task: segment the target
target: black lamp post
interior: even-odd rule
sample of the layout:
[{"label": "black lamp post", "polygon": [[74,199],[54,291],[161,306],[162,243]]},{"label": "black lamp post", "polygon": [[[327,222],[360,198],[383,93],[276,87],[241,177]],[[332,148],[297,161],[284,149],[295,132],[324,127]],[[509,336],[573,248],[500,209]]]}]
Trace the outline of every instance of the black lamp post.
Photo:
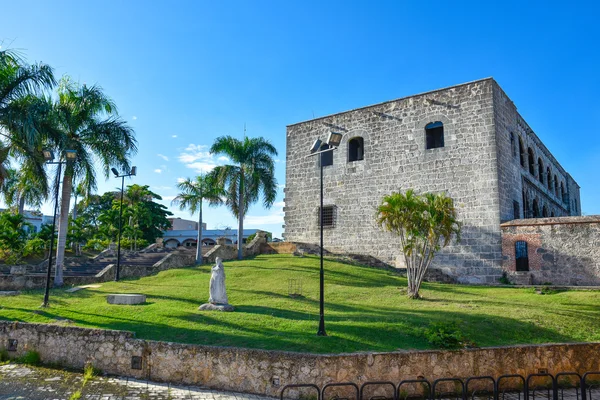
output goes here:
[{"label": "black lamp post", "polygon": [[58,199],[60,179],[62,170],[62,165],[75,160],[77,156],[75,150],[67,150],[64,152],[66,161],[53,161],[54,155],[51,150],[46,149],[42,151],[46,164],[54,164],[58,165],[58,169],[55,182],[55,204],[53,214],[52,230],[51,235],[49,251],[48,263],[46,280],[44,298],[42,307],[49,307],[49,294],[51,270],[52,262],[54,237],[56,216],[58,207]]},{"label": "black lamp post", "polygon": [[111,168],[111,170],[116,177],[122,177],[121,196],[120,206],[119,221],[118,242],[117,257],[117,263],[115,277],[115,281],[119,281],[120,275],[121,243],[122,221],[122,212],[124,192],[124,178],[126,177],[135,176],[137,171],[137,167],[133,166],[128,174],[119,175],[118,171],[114,168]]},{"label": "black lamp post", "polygon": [[329,148],[322,150],[320,150],[322,142],[319,138],[312,145],[309,156],[319,155],[320,179],[320,206],[319,210],[320,230],[320,318],[317,336],[326,336],[324,317],[324,276],[323,253],[323,171],[322,153],[336,150],[340,144],[342,138],[342,134],[333,132],[330,132],[327,141]]}]

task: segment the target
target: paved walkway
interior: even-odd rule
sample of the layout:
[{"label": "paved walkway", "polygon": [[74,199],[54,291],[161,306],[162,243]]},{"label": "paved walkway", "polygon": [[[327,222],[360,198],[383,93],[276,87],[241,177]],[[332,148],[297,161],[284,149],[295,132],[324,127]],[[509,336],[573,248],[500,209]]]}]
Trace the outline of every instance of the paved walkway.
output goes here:
[{"label": "paved walkway", "polygon": [[70,400],[77,389],[82,393],[79,399],[108,400],[239,400],[274,400],[270,398],[247,394],[228,392],[220,392],[198,387],[166,384],[124,378],[106,377],[96,377],[90,381],[82,388],[83,376],[79,373],[14,364],[0,365],[0,400]]}]

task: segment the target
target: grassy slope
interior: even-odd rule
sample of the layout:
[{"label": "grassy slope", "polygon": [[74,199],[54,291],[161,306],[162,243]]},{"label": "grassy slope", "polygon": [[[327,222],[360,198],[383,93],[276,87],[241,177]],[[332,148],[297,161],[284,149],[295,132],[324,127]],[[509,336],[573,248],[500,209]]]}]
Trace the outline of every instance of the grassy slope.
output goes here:
[{"label": "grassy slope", "polygon": [[[439,321],[456,321],[466,337],[480,346],[555,342],[600,341],[600,292],[572,291],[538,296],[532,289],[500,288],[434,284],[425,284],[422,292],[425,300],[410,300],[400,293],[407,281],[392,272],[326,261],[326,305],[325,314],[328,337],[316,337],[318,322],[318,257],[299,258],[286,255],[272,255],[239,262],[225,262],[229,301],[237,308],[234,313],[200,312],[197,307],[208,300],[209,266],[165,271],[156,276],[116,283],[104,283],[100,289],[88,289],[69,294],[60,289],[51,291],[51,309],[39,309],[43,295],[43,291],[31,291],[15,297],[0,297],[0,318],[32,322],[54,322],[60,318],[66,318],[81,326],[134,331],[141,338],[189,343],[328,353],[370,350],[381,351],[431,348],[421,333],[428,324]],[[116,293],[145,293],[148,297],[148,304],[136,306],[119,306],[106,304],[105,294]],[[288,278],[302,279],[304,297],[291,299],[288,295]]]}]

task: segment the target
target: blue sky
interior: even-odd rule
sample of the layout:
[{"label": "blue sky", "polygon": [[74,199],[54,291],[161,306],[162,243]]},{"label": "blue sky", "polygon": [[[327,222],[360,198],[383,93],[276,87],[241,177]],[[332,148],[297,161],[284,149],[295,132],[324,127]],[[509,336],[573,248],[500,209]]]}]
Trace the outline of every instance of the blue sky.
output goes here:
[{"label": "blue sky", "polygon": [[[166,199],[165,205],[176,195],[176,179],[190,176],[223,162],[207,152],[216,137],[228,134],[242,138],[245,124],[249,136],[265,136],[279,149],[275,174],[281,186],[285,184],[285,126],[300,121],[486,77],[493,76],[516,104],[522,116],[582,188],[582,211],[587,214],[600,214],[600,136],[597,132],[600,109],[599,51],[600,33],[597,22],[600,7],[591,2],[503,2],[372,1],[109,1],[0,1],[3,16],[0,31],[1,46],[20,49],[29,61],[42,61],[53,66],[58,76],[66,74],[81,82],[99,84],[117,103],[121,115],[136,130],[140,150],[134,161],[140,174],[128,183],[148,184]],[[269,211],[254,205],[246,219],[245,228],[261,227],[281,236],[283,195],[281,189],[276,203]],[[229,226],[236,228],[235,220],[225,208],[204,212],[209,228]],[[111,177],[107,182],[100,178],[99,192],[114,189],[120,182]],[[189,213],[171,209],[178,216],[189,218]]]}]

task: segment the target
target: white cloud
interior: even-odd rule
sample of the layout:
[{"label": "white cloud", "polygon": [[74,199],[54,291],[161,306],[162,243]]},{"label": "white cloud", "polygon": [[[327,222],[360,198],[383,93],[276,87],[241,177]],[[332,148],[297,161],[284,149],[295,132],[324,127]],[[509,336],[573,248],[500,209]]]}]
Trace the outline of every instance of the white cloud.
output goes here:
[{"label": "white cloud", "polygon": [[160,169],[155,169],[154,172],[160,174],[162,173],[162,170]]},{"label": "white cloud", "polygon": [[132,120],[137,120],[138,118],[138,117],[134,115],[133,117],[132,115]]},{"label": "white cloud", "polygon": [[165,161],[169,161],[169,158],[168,157],[164,155],[159,153],[159,154],[156,155],[161,158]]},{"label": "white cloud", "polygon": [[285,204],[281,201],[273,204],[273,208],[269,214],[257,216],[253,215],[249,215],[245,217],[244,222],[245,225],[253,225],[257,226],[266,225],[276,225],[284,223],[284,215],[283,208]]},{"label": "white cloud", "polygon": [[280,189],[284,189],[285,188],[285,184],[279,184],[276,186]]},{"label": "white cloud", "polygon": [[178,178],[177,179],[177,183],[181,183],[185,181],[186,179],[187,178],[180,177]]},{"label": "white cloud", "polygon": [[169,186],[168,186],[152,186],[151,188],[155,190],[169,190],[173,188]]},{"label": "white cloud", "polygon": [[174,200],[176,196],[162,196],[162,199],[165,201],[170,201]]},{"label": "white cloud", "polygon": [[177,138],[179,136],[175,135],[170,136],[173,138]]},{"label": "white cloud", "polygon": [[178,157],[179,161],[183,163],[186,167],[194,170],[199,173],[205,173],[209,172],[218,165],[222,165],[226,161],[228,161],[227,157],[217,157],[213,154],[211,154],[207,145],[203,145],[189,144]]},{"label": "white cloud", "polygon": [[282,161],[279,159],[275,159],[275,161],[274,159],[275,163],[279,163]]}]

